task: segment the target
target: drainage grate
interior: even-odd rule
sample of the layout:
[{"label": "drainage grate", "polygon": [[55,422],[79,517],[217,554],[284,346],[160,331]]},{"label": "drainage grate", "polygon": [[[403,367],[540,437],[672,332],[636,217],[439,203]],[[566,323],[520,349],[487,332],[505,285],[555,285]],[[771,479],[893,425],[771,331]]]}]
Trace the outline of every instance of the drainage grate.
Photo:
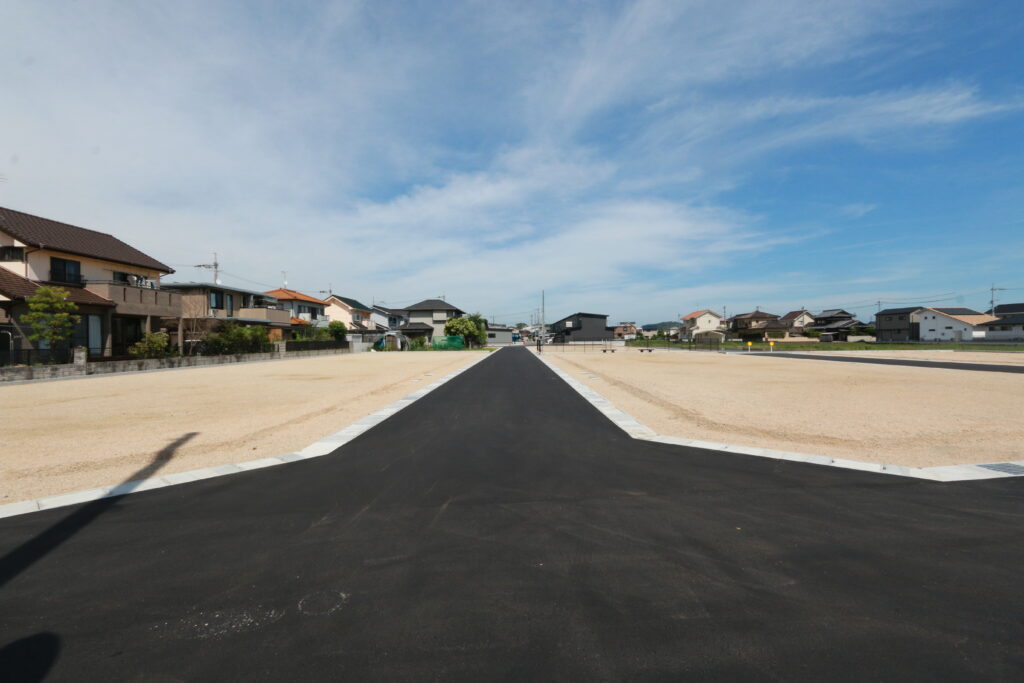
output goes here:
[{"label": "drainage grate", "polygon": [[979,467],[1003,473],[1014,475],[1024,475],[1024,466],[1018,464],[1006,462],[1008,463],[981,464]]}]

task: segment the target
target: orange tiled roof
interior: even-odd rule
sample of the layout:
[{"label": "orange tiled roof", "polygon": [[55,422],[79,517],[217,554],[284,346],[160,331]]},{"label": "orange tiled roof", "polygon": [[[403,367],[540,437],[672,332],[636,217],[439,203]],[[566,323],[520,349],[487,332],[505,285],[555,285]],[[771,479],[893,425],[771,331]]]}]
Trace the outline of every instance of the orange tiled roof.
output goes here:
[{"label": "orange tiled roof", "polygon": [[295,317],[290,317],[290,321],[292,325],[311,325],[312,323],[303,319]]},{"label": "orange tiled roof", "polygon": [[317,298],[289,289],[279,288],[277,289],[265,292],[267,294],[273,296],[279,300],[297,300],[311,302],[323,305],[323,301]]},{"label": "orange tiled roof", "polygon": [[689,320],[694,319],[706,313],[711,313],[717,315],[709,309],[705,309],[693,312],[683,317],[682,320]]}]

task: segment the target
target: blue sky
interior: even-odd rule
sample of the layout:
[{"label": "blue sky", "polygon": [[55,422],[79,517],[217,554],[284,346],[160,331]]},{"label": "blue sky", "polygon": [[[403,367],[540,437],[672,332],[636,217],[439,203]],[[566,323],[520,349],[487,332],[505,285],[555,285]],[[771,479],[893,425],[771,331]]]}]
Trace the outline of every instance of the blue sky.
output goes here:
[{"label": "blue sky", "polygon": [[580,309],[647,324],[703,308],[738,311],[844,307],[868,319],[876,303],[987,306],[989,285],[1005,287],[1001,301],[1024,300],[1024,99],[1019,40],[1024,31],[1024,7],[1018,2],[773,2],[361,3],[12,3],[5,10],[5,40],[0,46],[0,205],[113,233],[178,269],[175,279],[202,279],[210,274],[188,267],[219,255],[227,283],[268,289],[282,284],[311,293],[326,290],[395,307],[442,294],[458,306],[507,322],[528,321],[546,289],[549,321]]}]

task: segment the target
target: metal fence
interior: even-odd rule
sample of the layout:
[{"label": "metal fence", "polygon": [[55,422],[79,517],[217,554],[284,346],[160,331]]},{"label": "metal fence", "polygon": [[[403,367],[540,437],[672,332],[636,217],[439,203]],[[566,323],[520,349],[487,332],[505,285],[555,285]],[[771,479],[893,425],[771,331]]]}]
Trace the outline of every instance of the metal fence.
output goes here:
[{"label": "metal fence", "polygon": [[543,345],[543,351],[574,353],[610,353],[626,351],[630,349],[652,352],[656,350],[679,351],[707,351],[716,352],[721,349],[721,341],[714,339],[704,339],[693,341],[677,342],[651,339],[631,341],[625,344],[620,340],[580,341],[569,343],[551,343]]},{"label": "metal fence", "polygon": [[432,338],[432,348],[435,350],[461,350],[465,348],[463,337],[459,336],[439,336]]},{"label": "metal fence", "polygon": [[73,362],[73,354],[71,350],[66,348],[56,349],[32,349],[18,350],[0,349],[0,367],[21,365],[25,366],[67,364]]}]

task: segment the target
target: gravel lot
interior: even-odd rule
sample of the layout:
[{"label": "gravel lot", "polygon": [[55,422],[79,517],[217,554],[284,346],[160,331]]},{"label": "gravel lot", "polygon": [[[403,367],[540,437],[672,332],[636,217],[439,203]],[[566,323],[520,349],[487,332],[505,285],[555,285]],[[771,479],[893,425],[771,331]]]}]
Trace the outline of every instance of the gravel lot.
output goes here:
[{"label": "gravel lot", "polygon": [[[621,348],[616,354],[545,352],[545,357],[610,400],[645,425],[665,435],[919,467],[971,463],[987,463],[1024,459],[1024,379],[1021,375],[879,365],[837,363],[726,354],[674,351],[645,353]],[[1002,353],[925,353],[918,356],[904,352],[884,354],[892,357],[998,363],[1021,363],[1021,355]]]},{"label": "gravel lot", "polygon": [[60,493],[120,483],[151,462],[163,447],[194,432],[159,472],[164,474],[294,452],[470,363],[486,352],[363,353],[34,383],[0,387],[0,412],[5,418],[0,435],[0,504]]}]

